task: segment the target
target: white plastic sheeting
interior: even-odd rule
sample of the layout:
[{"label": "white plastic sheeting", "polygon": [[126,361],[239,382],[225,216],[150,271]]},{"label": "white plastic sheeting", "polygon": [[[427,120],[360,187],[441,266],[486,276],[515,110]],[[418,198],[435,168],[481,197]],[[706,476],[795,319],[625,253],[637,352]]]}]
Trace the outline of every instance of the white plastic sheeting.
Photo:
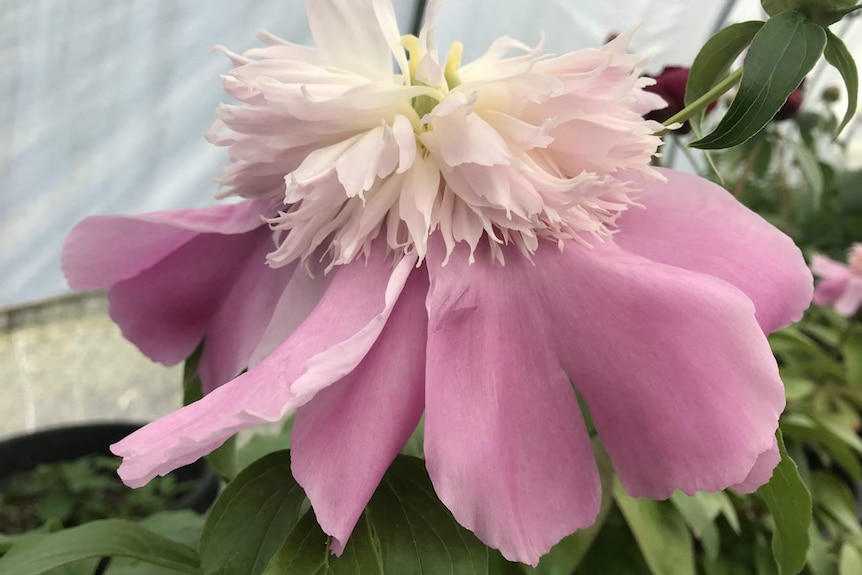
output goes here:
[{"label": "white plastic sheeting", "polygon": [[[90,214],[131,213],[210,204],[217,188],[212,181],[227,158],[224,151],[208,145],[201,135],[211,125],[216,107],[223,99],[220,76],[231,67],[225,56],[210,49],[220,43],[238,52],[259,44],[254,35],[263,28],[298,43],[311,43],[302,0],[31,0],[0,0],[0,306],[52,297],[68,290],[59,268],[59,254],[63,239],[77,221]],[[413,15],[413,2],[399,3],[400,26],[409,28]]]},{"label": "white plastic sheeting", "polygon": [[[58,268],[61,242],[76,221],[91,214],[132,213],[209,204],[216,189],[212,182],[225,158],[223,152],[208,145],[200,134],[210,126],[216,105],[223,100],[219,76],[229,68],[226,58],[208,50],[219,42],[239,52],[255,44],[255,31],[264,28],[298,43],[310,43],[302,0],[0,0],[0,307],[61,294],[68,290]],[[505,33],[534,44],[544,31],[547,50],[557,53],[599,44],[610,34],[640,25],[633,47],[651,58],[651,70],[673,63],[688,64],[715,26],[725,4],[724,0],[443,0],[436,33],[443,51],[453,39],[463,40],[467,60],[481,53],[493,39]],[[737,0],[731,20],[760,18],[759,0]],[[409,30],[418,1],[394,0],[402,30]],[[862,53],[862,40],[848,34],[856,53]],[[833,75],[823,75],[822,82],[836,82]]]}]

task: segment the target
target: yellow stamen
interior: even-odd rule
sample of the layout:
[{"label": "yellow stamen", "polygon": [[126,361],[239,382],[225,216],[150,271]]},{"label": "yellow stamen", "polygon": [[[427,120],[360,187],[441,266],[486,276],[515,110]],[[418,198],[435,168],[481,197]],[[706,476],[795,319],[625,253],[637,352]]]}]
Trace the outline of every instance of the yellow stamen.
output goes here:
[{"label": "yellow stamen", "polygon": [[409,69],[411,80],[415,79],[419,64],[420,56],[420,50],[419,39],[414,35],[403,35],[401,41],[402,46],[407,50],[408,54]]},{"label": "yellow stamen", "polygon": [[460,41],[456,41],[451,44],[448,55],[444,72],[444,74],[447,84],[450,89],[454,88],[460,84],[461,80],[458,74],[458,70],[460,69],[463,52],[463,45]]}]

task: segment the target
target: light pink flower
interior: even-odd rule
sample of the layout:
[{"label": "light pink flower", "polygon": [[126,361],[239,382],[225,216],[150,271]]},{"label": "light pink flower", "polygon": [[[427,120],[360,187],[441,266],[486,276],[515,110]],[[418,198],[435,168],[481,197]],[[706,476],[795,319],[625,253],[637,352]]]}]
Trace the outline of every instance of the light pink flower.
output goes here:
[{"label": "light pink flower", "polygon": [[814,302],[819,305],[826,306],[831,306],[841,315],[849,317],[857,313],[862,305],[862,243],[855,243],[849,251],[846,265],[833,260],[825,256],[817,255],[812,258],[811,268],[815,275],[821,278],[816,287],[814,295]]},{"label": "light pink flower", "polygon": [[[504,37],[477,60],[462,67],[457,43],[441,63],[430,25],[417,37],[400,37],[387,0],[314,0],[306,3],[316,48],[297,46],[267,35],[265,47],[236,56],[224,86],[241,104],[223,106],[209,138],[230,150],[232,162],[221,178],[227,194],[246,198],[242,204],[212,210],[84,221],[69,239],[63,264],[75,287],[109,287],[114,317],[132,340],[157,360],[176,363],[204,338],[208,396],[149,425],[112,447],[124,460],[120,474],[133,487],[205,455],[238,431],[297,413],[292,442],[293,472],[312,502],[318,520],[339,553],[383,474],[425,413],[425,458],[436,491],[459,522],[511,559],[534,564],[559,538],[593,523],[600,503],[600,480],[573,385],[583,397],[626,489],[637,497],[666,498],[675,490],[755,489],[769,479],[778,457],[773,438],[784,403],[783,387],[765,335],[800,318],[812,295],[812,276],[791,240],[706,179],[651,167],[661,126],[641,116],[664,103],[644,89],[640,58],[626,53],[626,35],[598,49],[551,57]],[[274,232],[258,226],[249,213],[263,214]],[[277,213],[269,206],[276,195],[285,203]],[[248,364],[249,371],[218,387]]]}]

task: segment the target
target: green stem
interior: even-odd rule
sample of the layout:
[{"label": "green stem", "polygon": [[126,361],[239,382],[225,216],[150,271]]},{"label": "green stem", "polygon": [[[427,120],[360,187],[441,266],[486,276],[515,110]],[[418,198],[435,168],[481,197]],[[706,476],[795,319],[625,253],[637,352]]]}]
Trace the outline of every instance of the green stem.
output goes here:
[{"label": "green stem", "polygon": [[[710,90],[663,123],[666,126],[686,122],[698,113],[705,109],[741,81],[744,69],[740,67],[715,86]],[[662,136],[670,132],[667,128],[655,135]]]}]

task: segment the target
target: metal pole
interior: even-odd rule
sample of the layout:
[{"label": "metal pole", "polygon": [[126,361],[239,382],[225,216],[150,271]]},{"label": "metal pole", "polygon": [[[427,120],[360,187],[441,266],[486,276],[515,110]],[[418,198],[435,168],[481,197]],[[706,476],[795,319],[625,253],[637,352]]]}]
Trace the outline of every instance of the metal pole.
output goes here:
[{"label": "metal pole", "polygon": [[418,36],[421,30],[424,18],[424,16],[428,0],[417,0],[416,7],[414,11],[411,30],[413,35]]},{"label": "metal pole", "polygon": [[713,26],[710,36],[712,36],[723,28],[730,14],[739,0],[727,0]]}]

